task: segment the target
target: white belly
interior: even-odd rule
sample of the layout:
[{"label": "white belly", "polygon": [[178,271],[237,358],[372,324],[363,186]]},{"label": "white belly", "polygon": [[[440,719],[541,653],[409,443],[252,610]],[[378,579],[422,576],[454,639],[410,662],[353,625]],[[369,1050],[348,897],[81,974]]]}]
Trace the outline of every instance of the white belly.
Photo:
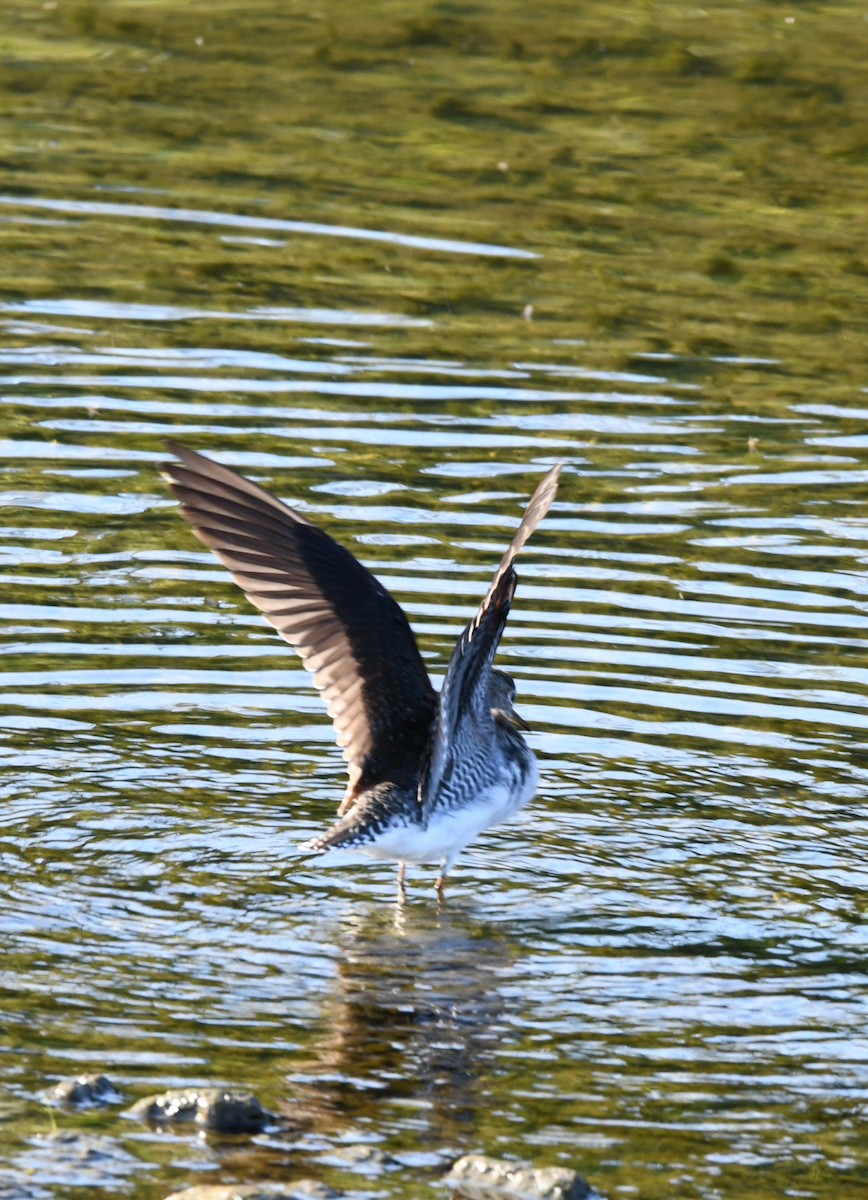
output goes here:
[{"label": "white belly", "polygon": [[377,842],[357,848],[362,852],[376,858],[412,863],[445,862],[451,864],[464,847],[484,830],[500,823],[521,809],[534,796],[539,774],[534,762],[534,769],[529,772],[522,789],[514,790],[504,785],[496,785],[480,794],[472,805],[439,813],[432,814],[427,827],[396,825],[378,835]]}]

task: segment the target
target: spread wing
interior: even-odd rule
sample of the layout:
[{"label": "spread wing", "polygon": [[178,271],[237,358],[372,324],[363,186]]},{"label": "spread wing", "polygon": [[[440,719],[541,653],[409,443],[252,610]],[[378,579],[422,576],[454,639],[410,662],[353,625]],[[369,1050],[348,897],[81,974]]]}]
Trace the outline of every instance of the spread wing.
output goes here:
[{"label": "spread wing", "polygon": [[514,536],[496,571],[490,587],[475,616],[462,634],[453,651],[444,681],[429,748],[429,755],[419,787],[419,798],[426,818],[436,806],[441,789],[447,785],[454,767],[474,754],[485,753],[485,740],[493,740],[494,727],[489,698],[489,680],[494,659],[509,612],[517,581],[514,560],[548,510],[556,494],[561,468],[560,463],[548,472],[536,489]]},{"label": "spread wing", "polygon": [[180,461],[162,465],[174,494],[182,502],[180,511],[199,538],[215,552],[249,599],[299,655],[324,698],[348,766],[349,781],[341,812],[368,788],[405,768],[415,770],[427,744],[437,701],[406,617],[391,595],[351,553],[300,514],[238,473],[172,441],[165,445]]}]

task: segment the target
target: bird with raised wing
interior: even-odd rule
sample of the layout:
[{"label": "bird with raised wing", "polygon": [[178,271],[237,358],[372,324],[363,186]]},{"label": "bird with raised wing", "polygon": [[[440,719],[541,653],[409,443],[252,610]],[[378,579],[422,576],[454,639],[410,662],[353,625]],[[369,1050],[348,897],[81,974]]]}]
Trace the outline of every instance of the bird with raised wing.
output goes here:
[{"label": "bird with raised wing", "polygon": [[454,648],[439,696],[433,689],[407,619],[389,592],[351,553],[300,513],[231,469],[172,441],[165,443],[179,461],[163,464],[169,483],[196,535],[215,552],[249,599],[299,655],[324,698],[348,766],[349,782],[334,825],[301,846],[316,853],[339,847],[399,863],[399,887],[403,889],[406,864],[439,862],[438,891],[460,852],[477,834],[516,813],[534,796],[538,780],[537,762],[517,728],[528,728],[514,710],[515,688],[512,677],[492,665],[516,588],[515,557],[549,509],[556,493],[561,466],[552,467],[537,487],[479,609]]}]

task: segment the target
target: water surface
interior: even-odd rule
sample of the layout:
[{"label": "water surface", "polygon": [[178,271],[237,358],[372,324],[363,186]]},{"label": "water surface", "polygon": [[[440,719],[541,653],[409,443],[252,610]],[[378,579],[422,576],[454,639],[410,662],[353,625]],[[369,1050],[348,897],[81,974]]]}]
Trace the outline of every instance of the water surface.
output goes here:
[{"label": "water surface", "polygon": [[[720,6],[701,17],[662,7],[631,18],[591,4],[581,19],[552,3],[531,20],[510,5],[413,17],[384,3],[355,19],[272,6],[11,5],[0,19],[14,99],[3,134],[0,545],[2,826],[0,1182],[16,1196],[154,1200],[191,1183],[320,1178],[363,1196],[431,1197],[451,1159],[470,1150],[578,1168],[604,1196],[847,1200],[865,1195],[868,716],[864,250],[853,214],[864,206],[865,161],[857,139],[867,25],[855,5],[814,10]],[[397,595],[437,682],[539,477],[557,460],[566,464],[557,504],[521,557],[519,592],[498,661],[514,674],[543,774],[539,796],[523,818],[484,836],[461,857],[444,909],[433,899],[433,870],[412,869],[408,903],[396,905],[393,867],[346,855],[311,859],[295,846],[328,823],[343,790],[342,759],[309,678],[178,518],[158,471],[170,435],[250,474],[340,538]],[[169,1086],[222,1083],[250,1087],[285,1123],[253,1139],[218,1140],[145,1129],[117,1112],[64,1113],[45,1105],[46,1089],[84,1069],[108,1072],[128,1102]],[[100,1167],[63,1160],[54,1128],[110,1139]]]}]

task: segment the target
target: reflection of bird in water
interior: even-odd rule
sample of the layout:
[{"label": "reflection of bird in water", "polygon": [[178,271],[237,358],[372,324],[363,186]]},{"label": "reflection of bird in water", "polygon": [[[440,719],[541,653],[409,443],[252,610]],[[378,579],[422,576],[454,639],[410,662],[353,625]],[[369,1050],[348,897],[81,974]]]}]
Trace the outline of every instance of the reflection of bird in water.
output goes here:
[{"label": "reflection of bird in water", "polygon": [[378,1126],[387,1121],[384,1110],[395,1110],[388,1122],[413,1131],[414,1148],[433,1152],[472,1146],[493,1073],[499,1071],[498,1052],[512,1033],[506,1021],[509,1004],[499,982],[512,966],[517,950],[509,939],[483,928],[459,907],[413,910],[412,932],[404,936],[401,909],[396,920],[379,905],[362,912],[355,908],[350,927],[337,933],[335,990],[324,998],[318,1034],[307,1057],[298,1062],[290,1077],[294,1098],[284,1115],[324,1132],[366,1122],[376,1110]]},{"label": "reflection of bird in water", "polygon": [[516,586],[514,559],[554,500],[561,467],[552,468],[539,484],[477,612],[455,646],[439,698],[433,690],[406,617],[391,595],[349,552],[297,512],[235,472],[171,441],[167,446],[182,461],[165,467],[184,517],[233,574],[234,579],[275,628],[298,652],[325,698],[348,764],[349,782],[335,825],[303,846],[316,852],[339,847],[399,861],[399,886],[403,888],[405,863],[441,862],[438,890],[459,853],[477,834],[517,812],[534,794],[538,778],[536,759],[515,727],[524,725],[514,710],[515,688],[511,676],[492,667]]}]

